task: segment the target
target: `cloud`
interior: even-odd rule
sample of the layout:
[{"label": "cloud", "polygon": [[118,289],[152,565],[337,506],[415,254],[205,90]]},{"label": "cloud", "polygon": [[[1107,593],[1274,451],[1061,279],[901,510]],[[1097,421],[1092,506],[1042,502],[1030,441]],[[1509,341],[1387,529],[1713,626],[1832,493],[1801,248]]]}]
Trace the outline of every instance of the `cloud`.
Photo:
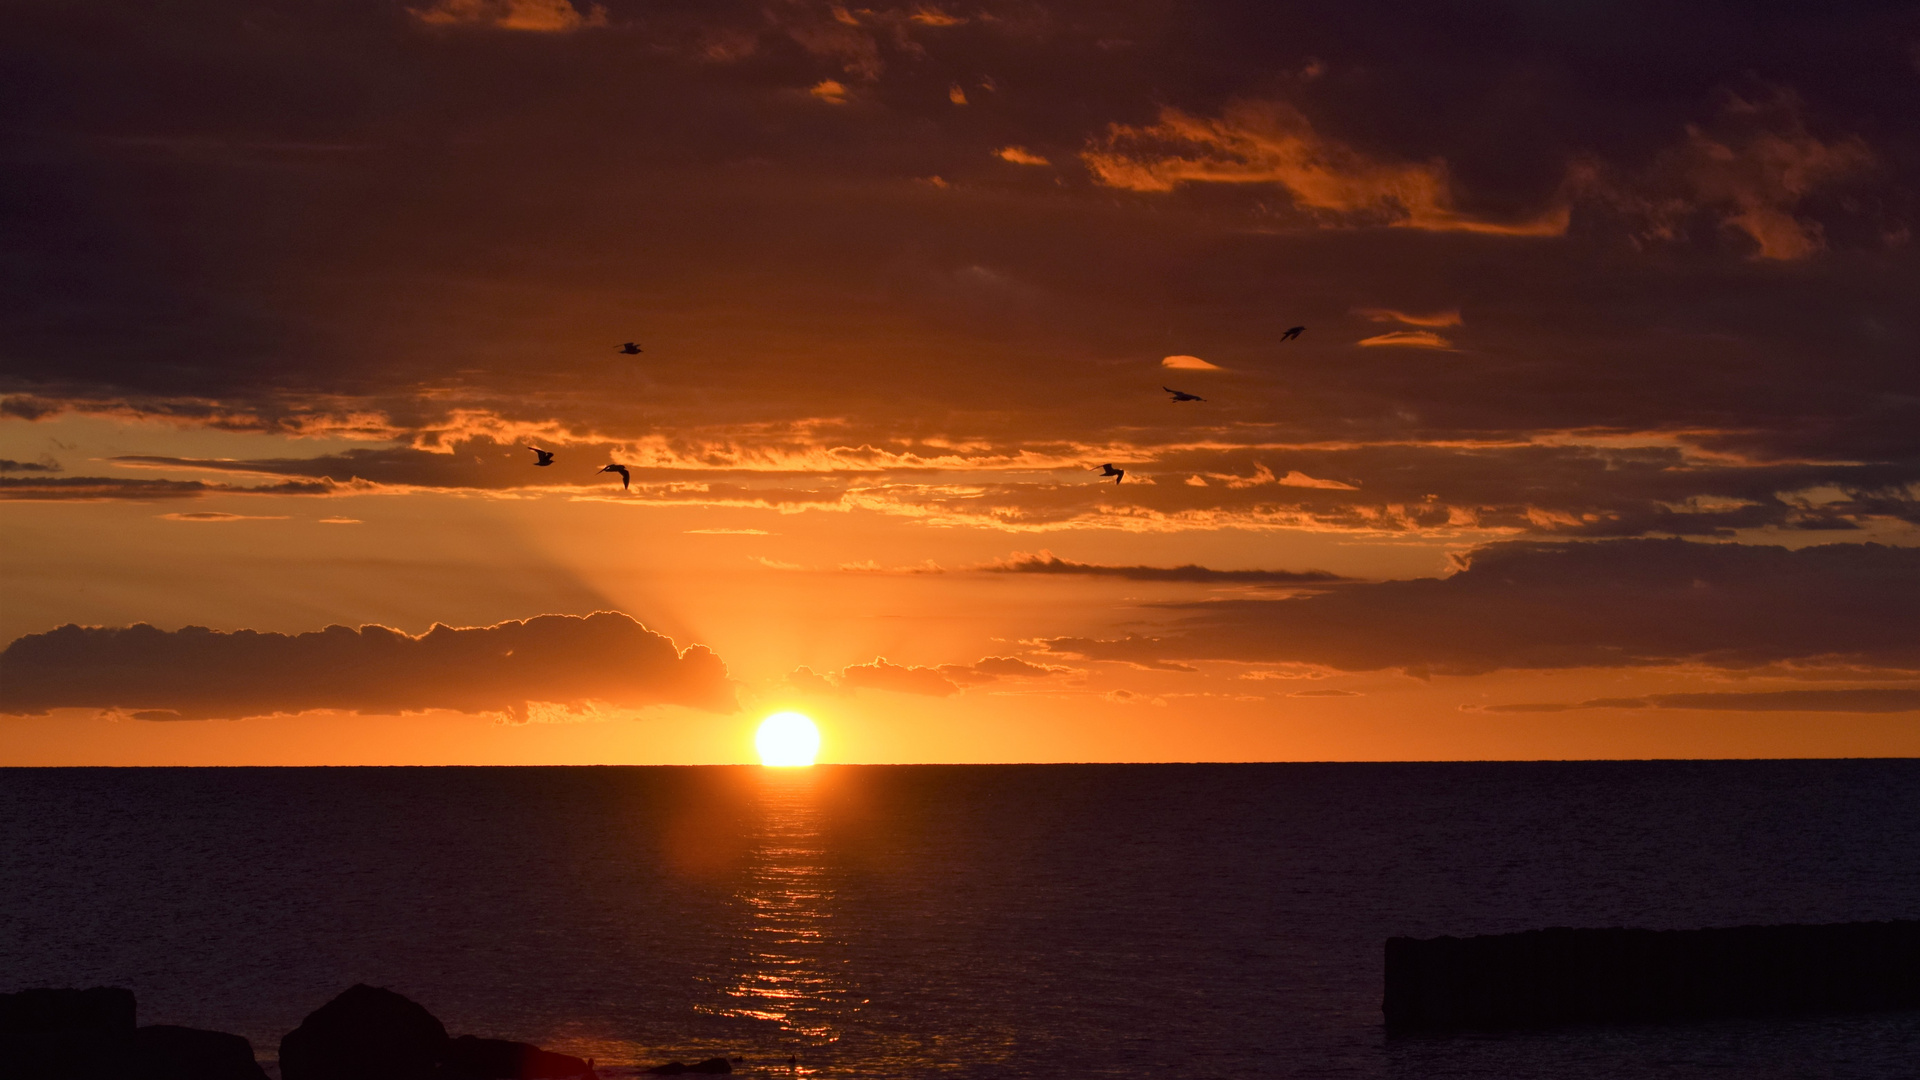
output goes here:
[{"label": "cloud", "polygon": [[26,462],[0,458],[0,473],[13,472],[34,472],[45,473],[63,471],[60,463],[49,456],[37,461]]},{"label": "cloud", "polygon": [[318,519],[318,523],[325,524],[361,524],[365,523],[361,519],[357,519],[339,516],[327,517]]},{"label": "cloud", "polygon": [[115,500],[146,501],[195,498],[211,494],[328,495],[336,493],[337,486],[327,481],[309,482],[295,481],[252,487],[203,482],[95,477],[19,478],[0,477],[0,501],[100,501]]},{"label": "cloud", "polygon": [[1217,365],[1210,363],[1199,357],[1187,355],[1171,355],[1163,358],[1160,365],[1164,368],[1179,370],[1214,371],[1224,370]]},{"label": "cloud", "polygon": [[1392,331],[1360,340],[1356,344],[1367,347],[1388,346],[1400,346],[1442,349],[1452,348],[1448,339],[1429,331]]},{"label": "cloud", "polygon": [[848,89],[842,82],[832,79],[826,79],[817,83],[810,88],[809,93],[816,98],[833,105],[845,105],[848,101]]},{"label": "cloud", "polygon": [[994,151],[994,156],[1002,160],[1015,164],[1033,166],[1043,166],[1051,164],[1048,159],[1032,152],[1023,147],[1009,145]]},{"label": "cloud", "polygon": [[1274,482],[1281,486],[1329,490],[1355,491],[1360,489],[1355,485],[1346,483],[1337,480],[1314,478],[1298,470],[1291,470],[1283,476],[1278,478]]},{"label": "cloud", "polygon": [[567,0],[440,0],[427,9],[408,9],[415,19],[424,24],[436,26],[476,26],[507,30],[554,33],[608,25],[608,12],[600,4],[589,4],[585,15]]},{"label": "cloud", "polygon": [[1038,679],[1070,674],[1074,669],[1064,666],[1033,663],[1016,657],[990,656],[968,665],[911,666],[895,664],[883,658],[842,668],[839,672],[817,673],[804,665],[788,675],[787,680],[795,689],[814,694],[841,694],[866,689],[923,696],[946,697],[959,693],[966,688],[1007,679]]},{"label": "cloud", "polygon": [[1385,308],[1356,308],[1353,312],[1374,322],[1397,322],[1412,326],[1432,328],[1443,328],[1462,325],[1462,317],[1458,308],[1426,314],[1412,314]]},{"label": "cloud", "polygon": [[1340,689],[1314,689],[1290,692],[1287,696],[1291,698],[1319,698],[1342,697],[1356,697],[1365,695],[1355,691]]},{"label": "cloud", "polygon": [[1236,599],[1156,606],[1178,617],[1165,631],[1113,639],[1059,638],[1041,643],[1057,655],[1142,664],[1203,660],[1313,664],[1340,671],[1399,669],[1416,675],[1477,674],[1505,669],[1627,668],[1672,665],[1745,671],[1776,664],[1861,665],[1902,672],[1920,669],[1920,550],[1867,544],[1834,544],[1797,549],[1670,540],[1619,540],[1581,543],[1507,542],[1478,547],[1450,577],[1364,583],[1283,599]]},{"label": "cloud", "polygon": [[456,628],[438,624],[419,636],[380,626],[336,627],[296,635],[242,630],[228,633],[190,626],[170,633],[142,623],[123,628],[69,626],[16,639],[0,655],[0,714],[40,715],[57,708],[88,708],[130,713],[139,719],[236,719],[319,709],[384,714],[440,709],[526,719],[531,707],[544,703],[572,708],[598,702],[621,709],[670,703],[723,713],[737,708],[724,664],[702,645],[679,650],[671,640],[614,611],[584,616],[548,615],[484,627]]},{"label": "cloud", "polygon": [[1060,558],[1049,551],[1043,550],[1036,554],[1017,552],[1006,559],[973,568],[984,572],[1112,577],[1140,581],[1273,585],[1303,585],[1332,583],[1347,580],[1327,571],[1241,570],[1218,570],[1195,565],[1171,567],[1102,565],[1076,562]]},{"label": "cloud", "polygon": [[1805,212],[1813,195],[1867,175],[1882,165],[1879,157],[1858,134],[1822,140],[1809,130],[1804,102],[1790,90],[1768,88],[1750,97],[1728,94],[1719,118],[1709,126],[1686,124],[1684,143],[1664,153],[1644,174],[1626,181],[1595,172],[1594,193],[1640,218],[1647,238],[1674,240],[1688,234],[1690,219],[1705,216],[1721,229],[1742,234],[1753,244],[1752,259],[1790,261],[1808,258],[1827,247],[1824,224]]},{"label": "cloud", "polygon": [[1477,710],[1492,713],[1546,713],[1603,709],[1642,709],[1759,712],[1787,711],[1804,712],[1885,713],[1920,711],[1920,688],[1869,688],[1802,689],[1769,691],[1670,693],[1621,698],[1601,698],[1572,703],[1540,703],[1485,706]]},{"label": "cloud", "polygon": [[1156,123],[1143,126],[1112,124],[1081,156],[1099,183],[1142,193],[1170,192],[1184,184],[1273,184],[1285,189],[1298,208],[1334,224],[1365,224],[1514,236],[1559,236],[1566,232],[1569,213],[1564,205],[1520,221],[1494,221],[1466,213],[1456,206],[1447,166],[1440,160],[1417,163],[1382,162],[1320,134],[1300,111],[1282,102],[1242,101],[1229,105],[1218,119],[1203,118],[1172,107],[1162,109]]},{"label": "cloud", "polygon": [[742,535],[763,536],[772,534],[766,530],[749,528],[704,528],[700,529],[684,530],[687,535]]},{"label": "cloud", "polygon": [[223,512],[177,512],[158,515],[163,520],[194,522],[222,522],[272,520],[288,520],[287,515],[245,515]]}]

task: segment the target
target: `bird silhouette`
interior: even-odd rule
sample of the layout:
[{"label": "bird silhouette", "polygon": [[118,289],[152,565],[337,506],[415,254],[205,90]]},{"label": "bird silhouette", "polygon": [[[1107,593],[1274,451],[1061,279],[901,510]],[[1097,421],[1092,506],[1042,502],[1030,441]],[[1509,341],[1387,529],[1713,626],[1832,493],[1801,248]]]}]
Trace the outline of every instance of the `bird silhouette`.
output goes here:
[{"label": "bird silhouette", "polygon": [[628,468],[621,464],[610,464],[598,471],[602,473],[611,472],[617,473],[622,481],[623,490],[627,490],[630,484],[630,474]]},{"label": "bird silhouette", "polygon": [[554,453],[530,446],[523,447],[529,449],[537,455],[537,459],[535,463],[536,467],[543,467],[553,465]]},{"label": "bird silhouette", "polygon": [[618,347],[617,351],[627,355],[636,355],[642,353],[643,350],[634,342],[627,342]]},{"label": "bird silhouette", "polygon": [[1100,470],[1102,476],[1112,476],[1117,486],[1125,474],[1125,470],[1117,468],[1111,463],[1104,463]]},{"label": "bird silhouette", "polygon": [[1280,340],[1284,341],[1298,338],[1305,330],[1305,326],[1295,326],[1286,330],[1282,335]]},{"label": "bird silhouette", "polygon": [[1206,401],[1202,397],[1163,386],[1163,390],[1172,395],[1172,401],[1176,403],[1192,401],[1195,402]]}]

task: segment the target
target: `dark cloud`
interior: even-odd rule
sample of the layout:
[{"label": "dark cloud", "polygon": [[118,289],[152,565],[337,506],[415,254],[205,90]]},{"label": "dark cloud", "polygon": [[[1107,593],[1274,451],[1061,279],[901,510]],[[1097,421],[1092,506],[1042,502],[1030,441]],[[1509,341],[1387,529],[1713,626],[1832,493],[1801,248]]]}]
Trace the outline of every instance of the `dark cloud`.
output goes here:
[{"label": "dark cloud", "polygon": [[1177,567],[1121,566],[1082,563],[1060,558],[1049,551],[1043,550],[1037,554],[1015,553],[1007,559],[975,568],[986,572],[1001,573],[1101,576],[1143,581],[1276,585],[1299,585],[1336,582],[1346,580],[1327,571],[1233,570],[1218,570],[1191,564]]},{"label": "dark cloud", "polygon": [[1667,709],[1754,712],[1774,711],[1880,713],[1920,711],[1920,689],[1870,687],[1804,690],[1704,692],[1656,694],[1637,697],[1592,699],[1571,703],[1543,703],[1484,706],[1480,711],[1495,713],[1544,713],[1600,709]]},{"label": "dark cloud", "polygon": [[0,459],[0,473],[13,472],[28,472],[49,473],[62,471],[62,467],[59,462],[49,457],[38,461],[26,462],[7,459]]},{"label": "dark cloud", "polygon": [[861,689],[879,690],[924,696],[945,697],[961,692],[965,688],[1006,679],[1028,679],[1045,678],[1072,673],[1073,669],[1058,665],[1038,664],[1014,657],[991,656],[970,665],[913,666],[895,664],[881,657],[868,663],[850,665],[835,673],[819,674],[804,666],[788,675],[789,684],[802,691],[818,694],[845,693]]},{"label": "dark cloud", "polygon": [[[533,0],[166,8],[29,1],[11,12],[0,65],[12,111],[0,141],[10,197],[0,218],[0,413],[19,423],[72,409],[234,430],[355,436],[381,445],[315,460],[236,463],[265,474],[481,491],[555,482],[514,464],[517,433],[559,435],[583,457],[657,445],[659,469],[809,472],[915,457],[972,477],[873,493],[877,506],[1010,528],[1088,522],[1147,528],[1249,523],[1394,530],[1465,525],[1599,536],[1914,520],[1920,453],[1920,249],[1912,241],[1920,182],[1919,87],[1907,51],[1920,23],[1910,4],[1454,8],[1357,3],[850,5]],[[1155,390],[1165,355],[1201,355],[1224,369],[1204,409],[1170,409]],[[1004,475],[1024,463],[1059,470],[1134,450],[1121,491]],[[1382,314],[1444,332],[1449,348],[1359,348]],[[1224,487],[1263,461],[1276,475],[1332,480],[1352,488]],[[826,482],[749,505],[838,503]],[[1637,436],[1662,442],[1668,460],[1616,450]],[[1809,485],[1839,488],[1838,499],[1796,504]],[[1113,185],[1130,168],[1168,191]],[[644,359],[611,354],[629,336],[646,339]],[[807,92],[831,80],[844,104]]]},{"label": "dark cloud", "polygon": [[724,664],[702,645],[682,649],[622,613],[601,612],[585,617],[550,615],[485,627],[454,628],[438,624],[418,637],[380,626],[338,627],[296,635],[187,627],[170,633],[144,624],[121,628],[67,626],[18,638],[0,653],[0,713],[37,716],[58,708],[90,708],[129,713],[141,719],[232,719],[322,709],[378,714],[437,709],[525,718],[544,705],[576,710],[604,703],[619,709],[671,703],[719,712],[737,708]]},{"label": "dark cloud", "polygon": [[1745,670],[1772,664],[1861,664],[1897,671],[1920,671],[1920,550],[1863,545],[1829,545],[1800,549],[1648,539],[1582,543],[1509,542],[1477,548],[1460,571],[1446,578],[1354,584],[1298,598],[1161,605],[1181,615],[1165,633],[1112,639],[1058,638],[1044,644],[1057,655],[1143,664],[1198,660],[1305,663],[1346,671],[1398,668],[1416,674],[1476,674],[1501,669],[1609,668],[1680,664]]},{"label": "dark cloud", "polygon": [[250,487],[206,482],[107,477],[0,477],[0,501],[85,501],[118,500],[145,501],[195,498],[215,494],[326,495],[338,493],[335,486],[325,482],[288,482]]}]

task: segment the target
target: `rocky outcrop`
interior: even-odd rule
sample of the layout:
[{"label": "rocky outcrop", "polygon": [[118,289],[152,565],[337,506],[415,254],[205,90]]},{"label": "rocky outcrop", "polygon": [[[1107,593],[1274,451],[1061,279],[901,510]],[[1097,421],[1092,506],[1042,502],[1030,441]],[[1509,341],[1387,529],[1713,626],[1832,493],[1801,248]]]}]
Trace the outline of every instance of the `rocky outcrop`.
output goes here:
[{"label": "rocky outcrop", "polygon": [[595,1076],[590,1063],[579,1058],[544,1050],[531,1044],[506,1040],[481,1038],[468,1035],[451,1040],[446,1051],[444,1075],[451,1080],[541,1080]]},{"label": "rocky outcrop", "polygon": [[279,1063],[282,1080],[436,1080],[450,1041],[442,1023],[422,1006],[390,990],[357,983],[305,1018],[301,1025],[281,1039]]},{"label": "rocky outcrop", "polygon": [[1868,923],[1766,926],[1676,931],[1558,928],[1473,938],[1389,939],[1386,945],[1385,1021],[1392,1031],[1528,1027],[1575,1023],[1637,1022],[1864,1011],[1920,1007],[1920,920]]},{"label": "rocky outcrop", "polygon": [[128,1041],[126,1080],[267,1080],[266,1072],[257,1064],[251,1043],[242,1036],[220,1032],[165,1025],[139,1027]]},{"label": "rocky outcrop", "polygon": [[0,995],[0,1080],[267,1080],[247,1039],[238,1035],[165,1025],[135,1028],[136,1006],[133,992],[120,988],[36,989]]}]

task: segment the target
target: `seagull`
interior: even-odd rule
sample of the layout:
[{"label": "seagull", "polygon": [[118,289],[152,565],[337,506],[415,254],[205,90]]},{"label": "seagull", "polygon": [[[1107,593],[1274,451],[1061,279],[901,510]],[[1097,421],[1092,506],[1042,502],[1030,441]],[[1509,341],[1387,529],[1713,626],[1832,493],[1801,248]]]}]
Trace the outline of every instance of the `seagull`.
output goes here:
[{"label": "seagull", "polygon": [[1282,335],[1280,340],[1284,341],[1298,338],[1305,330],[1305,326],[1295,326],[1286,330]]},{"label": "seagull", "polygon": [[554,453],[530,446],[523,447],[529,449],[537,455],[536,467],[543,467],[553,465]]},{"label": "seagull", "polygon": [[621,464],[610,464],[598,471],[602,473],[611,472],[617,473],[622,480],[623,491],[629,488],[630,481],[630,474],[628,468]]},{"label": "seagull", "polygon": [[627,342],[618,347],[617,351],[623,354],[630,355],[636,355],[642,353],[642,349],[634,342]]},{"label": "seagull", "polygon": [[1191,401],[1198,402],[1207,400],[1199,396],[1184,392],[1171,389],[1163,386],[1163,390],[1172,395],[1172,402],[1177,403]]},{"label": "seagull", "polygon": [[1111,463],[1105,463],[1101,468],[1101,476],[1113,476],[1116,486],[1120,483],[1125,474],[1125,470],[1117,468]]}]

